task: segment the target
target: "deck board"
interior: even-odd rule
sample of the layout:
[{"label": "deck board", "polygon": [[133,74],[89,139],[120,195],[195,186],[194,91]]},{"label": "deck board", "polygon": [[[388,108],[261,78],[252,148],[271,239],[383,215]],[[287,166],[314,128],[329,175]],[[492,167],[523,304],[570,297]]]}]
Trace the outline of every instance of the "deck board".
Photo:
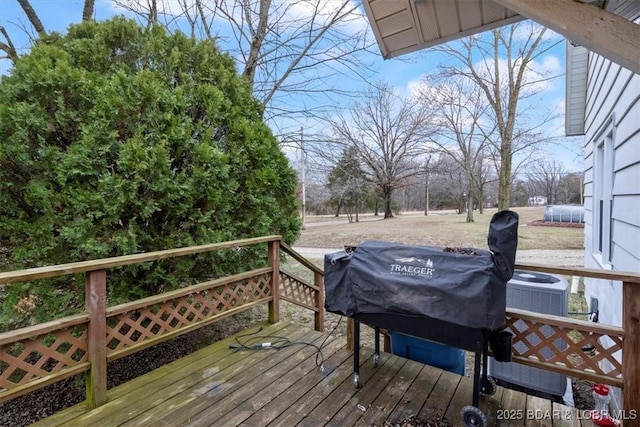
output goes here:
[{"label": "deck board", "polygon": [[[120,426],[165,425],[177,425],[173,422],[175,414],[181,414],[185,408],[191,409],[196,407],[193,403],[204,397],[222,394],[226,389],[226,385],[235,382],[236,378],[241,378],[246,381],[250,380],[251,367],[261,363],[268,363],[269,354],[265,351],[256,352],[242,351],[233,352],[228,349],[229,344],[225,343],[224,348],[217,349],[212,356],[201,359],[186,369],[177,369],[155,381],[153,389],[162,390],[162,393],[126,393],[116,401],[127,410],[117,411],[106,419],[100,419],[100,427]],[[294,326],[290,325],[282,329],[262,331],[261,333],[290,333],[293,340],[304,336],[303,332]],[[93,413],[79,418],[80,425],[92,426],[97,420]],[[137,404],[132,408],[131,399],[136,399]],[[191,372],[186,376],[180,375],[183,372]],[[261,374],[255,372],[255,377]]]},{"label": "deck board", "polygon": [[[330,337],[297,325],[281,322],[274,325],[257,325],[244,331],[239,336],[255,333],[260,337],[283,336],[297,344],[278,350],[233,350],[229,348],[235,337],[224,339],[174,362],[108,391],[108,403],[91,411],[83,404],[62,411],[35,424],[42,426],[226,426],[230,425],[257,426],[353,426],[368,426],[400,423],[412,417],[426,421],[444,417],[453,425],[461,425],[460,410],[472,401],[472,379],[382,352],[377,368],[373,363],[372,350],[368,348],[361,349],[360,390],[353,386],[353,358],[351,352],[345,349],[343,337]],[[493,396],[480,396],[480,407],[487,416],[489,426],[581,426],[576,412],[568,407],[499,387]],[[324,372],[316,364],[316,349],[306,344],[322,345]],[[550,414],[553,419],[529,419],[527,413]]]},{"label": "deck board", "polygon": [[[325,424],[331,420],[351,399],[360,390],[356,390],[352,381],[352,375],[350,375],[335,388],[329,391],[329,393],[321,402],[314,402],[317,406],[308,413],[297,425],[312,427]],[[386,372],[388,363],[394,358],[387,354],[381,354],[379,366],[380,369],[376,369],[373,365],[372,358],[367,359],[361,366],[360,371],[360,378],[361,384],[368,384],[370,380],[376,372]],[[282,421],[277,421],[275,425],[285,427],[291,424],[283,424]],[[350,372],[353,373],[353,368]]]},{"label": "deck board", "polygon": [[416,416],[420,411],[426,400],[432,392],[442,372],[441,370],[429,365],[424,365],[414,382],[410,385],[404,395],[404,400],[399,404],[395,408],[388,418],[390,422],[395,423],[404,424],[406,420]]},{"label": "deck board", "polygon": [[473,390],[473,383],[470,381],[460,381],[448,406],[444,417],[451,420],[457,419],[460,415],[464,407],[472,404]]},{"label": "deck board", "polygon": [[527,410],[525,418],[526,419],[525,426],[530,427],[552,427],[553,423],[552,404],[550,400],[541,398],[534,396],[527,396],[527,402],[526,404]]},{"label": "deck board", "polygon": [[580,427],[581,425],[580,415],[584,415],[584,411],[579,412],[574,408],[568,408],[555,402],[553,403],[554,423],[553,422],[554,427]]},{"label": "deck board", "polygon": [[[296,409],[300,411],[304,411],[304,402],[309,401],[314,402],[319,400],[316,398],[309,399],[308,394],[313,389],[330,375],[338,375],[338,380],[342,381],[351,375],[352,370],[351,353],[352,352],[341,346],[340,350],[324,361],[324,371],[319,372],[316,370],[309,371],[302,380],[297,382],[275,398],[241,423],[240,425],[248,427],[257,426],[263,426],[269,424],[289,408],[295,405]],[[337,372],[338,369],[342,369],[342,372]]]},{"label": "deck board", "polygon": [[417,417],[422,420],[437,419],[441,419],[444,415],[454,395],[456,389],[461,379],[459,375],[443,370],[434,389],[427,399]]},{"label": "deck board", "polygon": [[[245,386],[242,394],[245,399],[243,403],[236,405],[233,409],[222,416],[222,410],[218,411],[221,416],[215,419],[215,423],[206,423],[219,413],[214,410],[209,409],[185,425],[194,426],[208,425],[215,426],[227,426],[240,424],[255,413],[260,411],[264,406],[291,387],[310,372],[318,369],[315,362],[315,354],[308,349],[301,349],[291,356],[279,363],[277,367],[262,375],[259,380]],[[334,339],[323,348],[323,352],[329,356],[344,346],[344,342],[338,339]],[[219,406],[229,408],[222,400]],[[322,337],[314,342],[320,346]],[[255,390],[264,390],[256,395]]]},{"label": "deck board", "polygon": [[373,425],[380,420],[387,420],[392,411],[401,403],[409,386],[414,382],[424,365],[420,363],[408,360],[406,362],[390,382],[384,391],[380,393],[360,419],[357,424],[362,425]]},{"label": "deck board", "polygon": [[498,423],[497,415],[498,417],[498,412],[501,408],[501,404],[502,398],[504,391],[503,387],[496,386],[496,390],[494,394],[490,396],[480,395],[479,407],[487,417],[487,421],[489,426],[496,426]]},{"label": "deck board", "polygon": [[498,427],[524,427],[526,411],[526,395],[509,389],[504,389],[502,397],[501,407],[498,414]]},{"label": "deck board", "polygon": [[[210,378],[211,389],[199,387],[186,390],[175,397],[179,407],[161,407],[159,412],[151,421],[158,422],[162,421],[166,425],[199,425],[208,421],[208,417],[217,418],[225,414],[228,410],[236,407],[255,394],[267,391],[262,388],[270,381],[277,380],[277,375],[289,367],[288,360],[303,361],[305,354],[296,352],[297,348],[289,347],[282,350],[239,351],[235,353],[253,353],[251,357],[243,359],[243,363],[236,366],[232,375],[226,375],[223,370],[218,377]],[[300,334],[299,328],[293,335],[288,335],[292,341],[309,342],[318,339],[317,335]],[[145,424],[137,424],[133,423],[130,425],[147,425],[145,420]]]},{"label": "deck board", "polygon": [[[405,364],[407,360],[403,358],[395,357],[390,359],[385,365],[385,369],[378,374],[373,376],[367,383],[362,385],[360,390],[353,395],[340,410],[337,414],[334,415],[328,423],[328,426],[338,427],[355,425],[362,415],[368,411],[373,401],[386,389],[390,382],[397,374]],[[315,420],[311,421],[317,426]]]}]

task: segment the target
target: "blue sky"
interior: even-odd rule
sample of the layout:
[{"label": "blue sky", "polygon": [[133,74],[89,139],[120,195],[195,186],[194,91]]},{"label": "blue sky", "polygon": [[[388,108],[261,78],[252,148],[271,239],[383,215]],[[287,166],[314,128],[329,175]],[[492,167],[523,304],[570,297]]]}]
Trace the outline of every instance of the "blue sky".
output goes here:
[{"label": "blue sky", "polygon": [[[386,81],[397,87],[400,92],[410,93],[420,81],[422,75],[434,68],[443,58],[427,50],[403,56],[397,59],[383,60],[376,47],[376,54],[370,59],[377,72],[376,79]],[[47,30],[64,32],[69,24],[80,22],[83,0],[30,0],[41,18]],[[27,28],[33,32],[16,0],[0,0],[0,26],[4,26],[11,35],[14,43],[20,52],[27,52],[29,44],[29,37],[20,27]],[[580,171],[583,167],[580,138],[569,138],[546,148],[548,157],[560,160],[568,171]],[[561,118],[548,128],[546,132],[560,137],[564,136],[564,77],[555,80],[545,89],[541,109],[545,110],[558,108],[561,113]],[[565,46],[563,42],[558,44],[538,65],[543,68],[549,68],[559,73],[564,73],[565,61]],[[95,19],[101,20],[122,12],[108,0],[96,0]],[[0,74],[6,74],[10,68],[7,60],[0,61]],[[318,127],[317,123],[304,123],[305,128],[313,129]],[[357,22],[353,25],[368,25],[364,18],[362,22]],[[299,123],[288,127],[299,129]],[[344,99],[344,105],[348,105],[350,99]],[[278,124],[284,128],[288,125]]]}]

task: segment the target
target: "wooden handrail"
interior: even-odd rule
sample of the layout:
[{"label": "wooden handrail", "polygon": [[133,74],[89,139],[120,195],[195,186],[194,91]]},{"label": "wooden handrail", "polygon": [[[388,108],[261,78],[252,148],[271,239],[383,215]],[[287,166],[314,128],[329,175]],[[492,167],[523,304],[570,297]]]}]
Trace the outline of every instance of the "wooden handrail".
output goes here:
[{"label": "wooden handrail", "polygon": [[[319,331],[324,332],[324,271],[311,262],[295,250],[285,243],[281,241],[280,244],[280,248],[286,253],[305,267],[311,270],[314,274],[314,282],[313,286],[306,284],[318,292],[315,293],[316,299],[315,303],[318,308],[315,312],[314,317],[314,328]],[[303,279],[295,278],[295,279],[304,283]]]},{"label": "wooden handrail", "polygon": [[4,285],[19,282],[56,277],[71,274],[111,268],[140,263],[208,252],[217,250],[282,240],[280,235],[269,236],[237,240],[225,242],[188,247],[136,254],[70,263],[52,266],[40,267],[0,273],[0,285]]},{"label": "wooden handrail", "polygon": [[318,267],[303,256],[298,252],[285,243],[281,241],[280,245],[284,252],[288,254],[297,261],[307,268],[318,274],[324,275],[323,270]]},{"label": "wooden handrail", "polygon": [[522,264],[516,263],[515,268],[517,269],[572,276],[576,276],[600,279],[609,280],[615,280],[640,284],[640,273],[620,271],[603,270],[578,267],[563,267],[539,264]]},{"label": "wooden handrail", "polygon": [[582,328],[587,329],[592,332],[596,332],[605,335],[612,335],[624,337],[624,332],[623,328],[595,323],[587,321],[546,314],[541,320],[540,313],[515,308],[507,307],[506,311],[507,315],[520,319],[531,320],[550,325],[559,326],[567,328],[580,329]]}]

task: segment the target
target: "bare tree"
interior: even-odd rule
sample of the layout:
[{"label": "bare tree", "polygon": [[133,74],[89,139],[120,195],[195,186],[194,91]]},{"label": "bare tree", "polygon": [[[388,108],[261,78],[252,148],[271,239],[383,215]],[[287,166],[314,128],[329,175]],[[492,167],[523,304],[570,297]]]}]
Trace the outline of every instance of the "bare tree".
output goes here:
[{"label": "bare tree", "polygon": [[526,21],[461,40],[458,44],[443,45],[434,49],[447,54],[454,62],[440,67],[440,76],[462,76],[468,78],[480,88],[492,110],[494,123],[489,126],[497,128],[497,137],[492,140],[497,159],[499,188],[498,193],[498,209],[508,209],[510,205],[514,155],[544,142],[548,142],[550,138],[540,136],[541,128],[555,118],[555,113],[549,109],[542,109],[533,102],[527,102],[543,91],[548,81],[559,76],[550,73],[537,71],[536,61],[562,40],[547,37],[546,29],[530,21]]},{"label": "bare tree", "polygon": [[460,213],[464,212],[466,207],[466,193],[467,191],[465,178],[466,174],[457,162],[453,160],[450,156],[442,155],[437,160],[430,182],[431,187],[430,198],[431,207],[437,209],[450,209],[454,208]]},{"label": "bare tree", "polygon": [[[254,95],[265,107],[265,118],[277,126],[273,119],[286,117],[296,130],[300,124],[292,124],[297,120],[310,116],[319,116],[335,107],[335,96],[349,93],[349,85],[344,83],[345,75],[349,74],[359,79],[368,73],[369,68],[358,54],[367,51],[375,44],[357,3],[352,0],[189,0],[181,0],[171,3],[166,0],[160,0],[164,25],[171,30],[179,28],[185,18],[198,38],[218,38],[238,62],[238,67],[251,85]],[[116,4],[138,14],[141,19],[146,19],[150,14],[150,0],[114,0]],[[291,101],[292,95],[304,100],[294,105]],[[277,133],[286,134],[288,129],[277,129]],[[341,79],[331,78],[340,75]]]},{"label": "bare tree", "polygon": [[555,160],[548,161],[545,161],[533,163],[530,167],[528,172],[529,180],[533,183],[535,191],[541,195],[547,198],[547,204],[553,204],[558,203],[558,196],[562,181],[567,172],[563,165]]},{"label": "bare tree", "polygon": [[427,133],[423,130],[427,125],[428,113],[413,100],[401,98],[387,83],[379,83],[365,93],[363,97],[354,103],[348,115],[340,114],[335,118],[327,119],[334,134],[327,139],[343,147],[353,147],[364,165],[364,172],[368,180],[373,183],[379,196],[384,200],[384,219],[393,217],[392,206],[392,196],[394,191],[403,186],[408,178],[421,173],[421,167],[415,160],[424,153],[424,141],[421,137]]},{"label": "bare tree", "polygon": [[[264,106],[264,117],[272,123],[277,134],[286,134],[291,129],[299,128],[299,121],[310,116],[319,116],[335,107],[337,97],[351,92],[347,79],[360,80],[369,76],[370,68],[360,53],[367,52],[376,44],[357,1],[350,0],[111,0],[114,4],[137,15],[140,22],[147,25],[159,23],[171,31],[179,30],[190,33],[193,38],[218,39],[237,61],[240,72],[251,85],[254,95]],[[45,25],[29,0],[17,0],[37,37],[46,33]],[[0,59],[17,60],[18,54],[8,30],[0,26]],[[82,9],[82,20],[92,20],[95,0],[85,0]],[[298,97],[298,102],[291,102],[292,95]],[[274,121],[282,117],[290,120]]]},{"label": "bare tree", "polygon": [[368,182],[367,182],[358,157],[358,153],[352,146],[343,151],[342,155],[335,167],[331,171],[327,180],[327,186],[331,193],[332,198],[339,212],[340,208],[344,208],[346,214],[349,222],[353,222],[353,217],[352,212],[355,212],[355,222],[359,222],[359,215],[362,209],[362,203],[368,188]]},{"label": "bare tree", "polygon": [[[29,0],[17,0],[17,2],[20,6],[33,30],[35,31],[38,37],[44,36],[47,32],[38,14],[31,4]],[[0,33],[4,39],[4,42],[0,40],[0,52],[4,52],[0,56],[0,60],[7,59],[14,63],[18,60],[19,55],[8,30],[4,27],[0,25]],[[93,19],[95,0],[85,0],[83,5],[82,14],[82,21],[88,21]],[[29,28],[23,28],[22,30],[29,33]]]},{"label": "bare tree", "polygon": [[420,93],[420,97],[423,107],[433,109],[432,120],[437,124],[436,131],[430,134],[429,141],[436,145],[441,152],[452,159],[464,171],[465,179],[465,201],[467,217],[465,222],[474,222],[473,213],[475,203],[482,197],[479,193],[483,185],[484,172],[486,168],[482,163],[486,161],[485,152],[495,129],[485,124],[490,108],[480,88],[467,79],[459,76],[452,76],[445,79],[435,76],[435,78],[426,77]]},{"label": "bare tree", "polygon": [[561,203],[572,204],[584,204],[583,197],[583,190],[584,174],[573,172],[571,173],[567,173],[562,179],[558,191],[558,199]]}]

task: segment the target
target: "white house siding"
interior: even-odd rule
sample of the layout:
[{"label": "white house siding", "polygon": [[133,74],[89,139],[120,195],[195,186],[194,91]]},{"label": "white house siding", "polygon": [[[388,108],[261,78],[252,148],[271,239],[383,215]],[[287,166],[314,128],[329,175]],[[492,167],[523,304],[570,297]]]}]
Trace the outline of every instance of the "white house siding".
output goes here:
[{"label": "white house siding", "polygon": [[[612,62],[590,52],[585,116],[585,267],[640,272],[640,77]],[[622,326],[622,283],[594,279],[585,281],[585,295],[588,303],[593,296],[599,300],[599,321],[604,324]],[[603,193],[603,187],[609,186],[611,195],[610,228],[610,255],[606,255],[607,249],[599,250],[598,200],[593,197]],[[597,145],[606,138],[607,134],[611,135],[611,176],[602,177],[602,171],[597,170],[599,164],[606,171],[607,161],[598,161]],[[624,12],[636,14],[632,18],[638,23],[638,10],[629,10],[627,2],[620,2],[628,8]],[[614,394],[614,408],[618,406],[619,392]],[[600,159],[606,158],[606,147],[601,153],[605,153]]]},{"label": "white house siding", "polygon": [[569,136],[584,135],[585,121],[585,113],[586,91],[588,64],[588,51],[585,47],[574,45],[567,40],[566,42],[566,88],[565,111],[565,134]]}]

